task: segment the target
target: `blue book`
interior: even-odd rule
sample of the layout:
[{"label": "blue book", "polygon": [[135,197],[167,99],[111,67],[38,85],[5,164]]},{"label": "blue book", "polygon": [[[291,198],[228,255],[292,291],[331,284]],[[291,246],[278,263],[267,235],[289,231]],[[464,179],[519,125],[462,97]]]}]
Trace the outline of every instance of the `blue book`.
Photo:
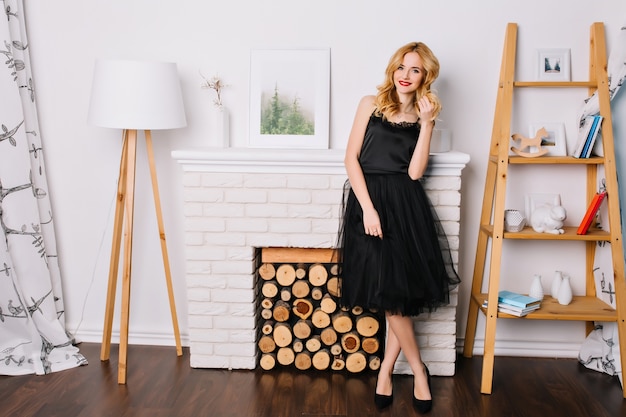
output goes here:
[{"label": "blue book", "polygon": [[539,304],[541,301],[541,299],[536,298],[521,294],[506,290],[503,290],[498,293],[498,302],[507,304],[518,307],[525,308],[530,306]]},{"label": "blue book", "polygon": [[[498,303],[498,311],[501,312],[513,315],[520,317],[524,316],[531,312],[538,310],[540,308],[540,304],[535,304],[525,308],[519,307],[504,303]],[[488,302],[489,301],[485,300],[482,306],[484,308],[488,308]]]},{"label": "blue book", "polygon": [[591,151],[593,150],[593,146],[600,135],[600,130],[602,127],[602,116],[594,116],[598,123],[594,125],[594,127],[593,131],[589,133],[590,136],[588,140],[589,144],[589,145],[585,151],[584,158],[589,158],[591,155]]},{"label": "blue book", "polygon": [[581,153],[580,158],[588,158],[598,133],[600,127],[601,119],[602,121],[602,116],[595,115],[594,117],[592,126],[586,139],[585,144]]}]

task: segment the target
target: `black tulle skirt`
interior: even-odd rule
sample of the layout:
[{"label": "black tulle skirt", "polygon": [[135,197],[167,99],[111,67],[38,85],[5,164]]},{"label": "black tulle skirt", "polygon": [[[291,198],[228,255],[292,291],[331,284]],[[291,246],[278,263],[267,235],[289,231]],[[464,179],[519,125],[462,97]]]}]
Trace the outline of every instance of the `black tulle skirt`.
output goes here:
[{"label": "black tulle skirt", "polygon": [[420,181],[414,181],[405,174],[381,175],[365,175],[370,197],[379,215],[383,232],[383,239],[365,234],[361,207],[347,181],[344,190],[341,224],[338,243],[341,272],[341,305],[345,307],[359,306],[409,316],[414,316],[449,303],[449,291],[460,282],[452,262],[447,238]]}]

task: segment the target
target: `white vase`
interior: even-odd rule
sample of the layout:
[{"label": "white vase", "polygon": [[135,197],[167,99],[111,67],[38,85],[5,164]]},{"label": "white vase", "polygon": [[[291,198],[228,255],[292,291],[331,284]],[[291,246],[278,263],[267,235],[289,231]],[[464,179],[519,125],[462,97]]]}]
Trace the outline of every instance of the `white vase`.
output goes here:
[{"label": "white vase", "polygon": [[567,305],[571,303],[573,296],[570,281],[570,276],[564,276],[558,291],[558,300],[559,304],[563,305]]},{"label": "white vase", "polygon": [[529,292],[529,296],[535,298],[539,299],[543,299],[544,295],[544,293],[541,280],[541,276],[536,274],[533,278]]},{"label": "white vase", "polygon": [[222,106],[214,109],[213,116],[213,142],[216,146],[226,148],[230,147],[230,117],[229,110]]},{"label": "white vase", "polygon": [[555,272],[551,286],[551,295],[555,300],[558,299],[558,294],[560,286],[562,282],[563,278],[562,272],[557,270]]},{"label": "white vase", "polygon": [[504,227],[505,231],[510,232],[517,232],[522,231],[526,223],[526,220],[520,211],[512,209],[505,210],[504,223]]}]

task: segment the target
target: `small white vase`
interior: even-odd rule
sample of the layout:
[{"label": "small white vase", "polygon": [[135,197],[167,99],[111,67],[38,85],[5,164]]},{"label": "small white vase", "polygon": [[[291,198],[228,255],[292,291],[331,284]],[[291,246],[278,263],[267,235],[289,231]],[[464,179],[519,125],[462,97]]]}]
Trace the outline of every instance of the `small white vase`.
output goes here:
[{"label": "small white vase", "polygon": [[504,227],[505,231],[510,232],[517,232],[522,231],[526,223],[526,220],[520,211],[512,209],[506,209],[504,217]]},{"label": "small white vase", "polygon": [[558,295],[560,286],[562,282],[563,278],[562,272],[557,270],[555,272],[551,286],[551,295],[554,299],[558,299]]},{"label": "small white vase", "polygon": [[529,292],[529,296],[532,297],[539,299],[543,299],[544,295],[544,293],[541,280],[541,276],[536,274],[533,278]]},{"label": "small white vase", "polygon": [[571,303],[573,296],[570,281],[570,276],[564,276],[559,289],[558,296],[558,300],[559,304],[563,305],[567,305]]},{"label": "small white vase", "polygon": [[216,146],[226,148],[230,147],[230,117],[229,110],[224,106],[214,109],[213,120],[213,135]]}]

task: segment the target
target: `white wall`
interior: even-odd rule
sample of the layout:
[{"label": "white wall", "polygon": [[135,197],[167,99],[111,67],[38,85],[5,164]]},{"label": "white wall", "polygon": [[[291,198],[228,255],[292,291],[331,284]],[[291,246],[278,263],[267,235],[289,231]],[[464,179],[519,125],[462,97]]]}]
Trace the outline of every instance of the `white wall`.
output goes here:
[{"label": "white wall", "polygon": [[[518,39],[519,79],[533,79],[536,48],[571,48],[573,79],[587,77],[589,28],[594,21],[604,21],[609,46],[626,18],[626,3],[618,0],[598,0],[591,6],[585,2],[532,0],[527,1],[485,0],[416,1],[320,0],[315,2],[232,0],[227,2],[187,0],[172,1],[138,0],[81,1],[61,0],[52,2],[29,0],[26,5],[28,28],[41,125],[57,227],[60,259],[63,274],[68,329],[85,341],[99,341],[102,327],[121,132],[89,126],[86,121],[93,65],[96,58],[154,59],[178,62],[189,126],[181,130],[153,132],[160,188],[183,339],[186,335],[183,239],[180,168],[170,157],[170,150],[212,145],[209,122],[212,92],[200,89],[199,69],[208,76],[218,73],[230,87],[224,93],[224,101],[231,111],[233,146],[247,146],[249,56],[250,48],[331,48],[331,148],[344,148],[359,97],[375,92],[390,54],[401,45],[414,40],[425,41],[441,60],[441,76],[436,85],[444,105],[440,126],[452,130],[454,149],[471,155],[471,163],[464,171],[460,271],[464,281],[460,291],[459,335],[463,337],[495,101],[506,22],[517,22],[520,26]],[[142,147],[139,156],[131,318],[131,343],[173,344],[173,340],[145,153]],[[579,323],[519,323],[499,322],[498,346],[508,353],[531,352],[538,344],[523,343],[529,338],[543,343],[540,347],[557,356],[575,354],[585,332]],[[549,277],[555,269],[571,270],[576,290],[583,291],[582,276],[572,267],[571,254],[583,253],[572,246],[564,258],[548,256],[557,250],[537,243],[538,251],[522,247],[505,257],[505,269],[512,271],[510,289],[526,290],[533,272]],[[523,195],[529,191],[561,193],[574,225],[584,212],[580,190],[582,174],[568,171],[554,175],[542,173],[528,181],[511,180],[509,208],[523,208]],[[573,97],[562,93],[562,100],[554,106],[516,100],[520,112],[514,119],[513,131],[526,133],[530,121],[566,121],[568,141],[573,147],[576,112],[585,94],[584,90]],[[573,178],[576,184],[564,183],[565,178]]]}]

